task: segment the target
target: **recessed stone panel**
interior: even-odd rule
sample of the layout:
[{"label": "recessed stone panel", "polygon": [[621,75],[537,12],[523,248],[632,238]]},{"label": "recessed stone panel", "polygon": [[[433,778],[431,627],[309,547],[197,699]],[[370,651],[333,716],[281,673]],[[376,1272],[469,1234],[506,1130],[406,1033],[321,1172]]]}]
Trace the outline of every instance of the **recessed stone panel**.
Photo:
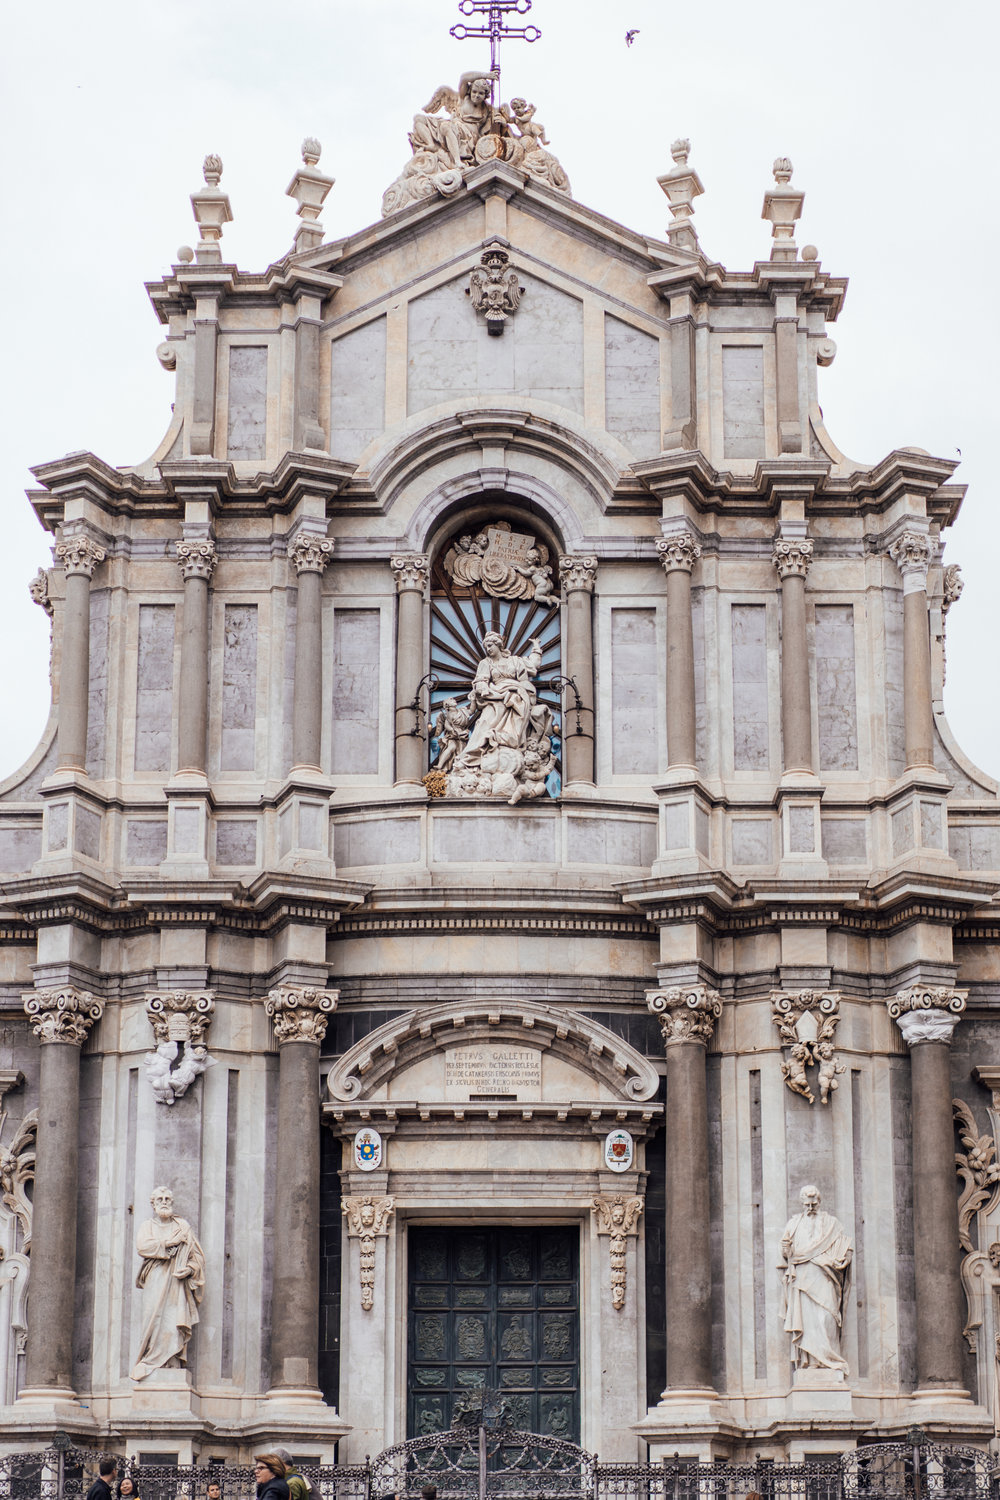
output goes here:
[{"label": "recessed stone panel", "polygon": [[222,866],[254,866],[257,862],[257,819],[219,819],[216,824],[216,863]]},{"label": "recessed stone panel", "polygon": [[773,862],[772,841],[772,825],[770,819],[734,819],[731,826],[733,863],[741,865],[767,865]]},{"label": "recessed stone panel", "polygon": [[548,819],[503,814],[499,816],[473,816],[437,817],[433,829],[433,859],[439,863],[487,862],[492,863],[554,863],[556,859],[555,823]]},{"label": "recessed stone panel", "polygon": [[167,819],[130,818],[126,820],[126,840],[125,861],[128,866],[158,866],[167,856]]},{"label": "recessed stone panel", "polygon": [[731,345],[722,348],[724,452],[726,458],[763,458],[765,451],[764,390],[764,354],[762,346],[745,346]]},{"label": "recessed stone panel", "polygon": [[734,768],[738,771],[766,770],[769,766],[769,714],[766,639],[766,609],[764,605],[734,604],[731,611]]},{"label": "recessed stone panel", "polygon": [[587,863],[646,867],[650,865],[656,856],[656,831],[654,823],[622,819],[593,817],[589,818],[569,818],[567,829],[567,858],[570,863]]},{"label": "recessed stone panel", "polygon": [[402,818],[377,819],[339,823],[335,826],[334,835],[335,861],[338,867],[365,866],[417,862],[420,858],[420,820],[414,817]]},{"label": "recessed stone panel", "polygon": [[41,825],[37,824],[0,828],[0,872],[9,873],[19,873],[27,871],[41,856]]},{"label": "recessed stone panel", "polygon": [[604,322],[605,334],[605,423],[607,430],[617,438],[638,458],[652,457],[661,452],[659,367],[660,353],[658,339],[636,327],[606,314]]},{"label": "recessed stone panel", "polygon": [[255,605],[233,604],[225,607],[224,629],[220,767],[222,771],[253,770],[255,759],[257,651],[257,609]]},{"label": "recessed stone panel", "polygon": [[867,842],[866,821],[862,818],[822,817],[821,822],[822,846],[822,857],[831,864],[864,864],[867,858]]},{"label": "recessed stone panel", "polygon": [[654,609],[614,608],[611,613],[612,718],[612,768],[614,773],[637,775],[655,774],[658,768],[657,702],[660,670],[656,649],[656,615]]},{"label": "recessed stone panel", "polygon": [[227,456],[233,460],[264,459],[266,449],[267,347],[255,345],[231,346],[229,353],[229,402]]},{"label": "recessed stone panel", "polygon": [[375,774],[378,769],[379,743],[379,713],[380,612],[372,609],[337,609],[334,618],[334,640],[331,767],[333,774]]},{"label": "recessed stone panel", "polygon": [[858,766],[858,739],[853,605],[848,604],[823,604],[815,608],[815,674],[818,720],[819,762],[821,770],[856,770]]},{"label": "recessed stone panel", "polygon": [[175,619],[174,607],[170,605],[140,605],[138,624],[134,767],[137,772],[168,772],[171,760]]},{"label": "recessed stone panel", "polygon": [[334,340],[331,346],[330,452],[335,458],[355,462],[364,449],[384,428],[385,404],[386,320],[384,315]]}]

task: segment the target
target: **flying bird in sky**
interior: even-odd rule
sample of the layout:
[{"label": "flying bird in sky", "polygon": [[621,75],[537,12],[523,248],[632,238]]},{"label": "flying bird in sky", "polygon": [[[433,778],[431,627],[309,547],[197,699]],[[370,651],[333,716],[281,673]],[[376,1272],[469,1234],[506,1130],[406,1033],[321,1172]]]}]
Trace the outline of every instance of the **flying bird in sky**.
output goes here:
[{"label": "flying bird in sky", "polygon": [[631,29],[626,32],[625,36],[626,46],[631,47],[635,38],[639,33],[639,29]]}]

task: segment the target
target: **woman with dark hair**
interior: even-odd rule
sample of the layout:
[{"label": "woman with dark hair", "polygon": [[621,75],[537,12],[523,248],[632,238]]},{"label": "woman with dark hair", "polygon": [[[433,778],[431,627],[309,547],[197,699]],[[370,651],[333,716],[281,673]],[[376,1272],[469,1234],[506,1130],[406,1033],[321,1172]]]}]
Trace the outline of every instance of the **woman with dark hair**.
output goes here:
[{"label": "woman with dark hair", "polygon": [[278,1455],[272,1452],[255,1456],[256,1500],[289,1500],[289,1489],[285,1479],[286,1465]]},{"label": "woman with dark hair", "polygon": [[134,1480],[130,1475],[126,1474],[122,1476],[117,1489],[117,1494],[120,1500],[140,1500],[139,1493]]}]

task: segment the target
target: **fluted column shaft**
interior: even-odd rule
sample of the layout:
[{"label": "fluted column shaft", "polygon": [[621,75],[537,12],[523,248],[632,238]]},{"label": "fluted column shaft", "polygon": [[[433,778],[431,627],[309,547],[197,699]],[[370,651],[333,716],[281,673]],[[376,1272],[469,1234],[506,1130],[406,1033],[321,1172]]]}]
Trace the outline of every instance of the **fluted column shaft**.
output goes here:
[{"label": "fluted column shaft", "polygon": [[709,1164],[706,1067],[707,1046],[722,1006],[718,994],[702,985],[648,992],[648,1008],[659,1018],[666,1052],[666,1216],[665,1257],[667,1397],[671,1392],[712,1389]]},{"label": "fluted column shaft", "polygon": [[566,635],[564,649],[566,675],[574,680],[579,698],[579,714],[575,697],[567,696],[564,700],[563,725],[563,783],[593,783],[595,778],[594,719],[594,683],[592,597],[596,580],[597,558],[592,556],[562,556],[559,560],[561,586],[566,596]]},{"label": "fluted column shaft", "polygon": [[206,769],[209,669],[209,584],[217,559],[213,541],[205,540],[181,540],[176,547],[177,559],[184,581],[184,598],[181,637],[181,664],[178,709],[178,770],[204,773]]},{"label": "fluted column shaft", "polygon": [[273,1304],[278,1314],[273,1323],[271,1341],[272,1387],[316,1390],[318,1379],[320,1142],[319,1056],[329,1014],[335,1009],[338,992],[302,987],[285,987],[272,991],[265,1006],[273,1021],[279,1052],[279,1076],[275,1170],[276,1175]]},{"label": "fluted column shaft", "polygon": [[41,1042],[40,1057],[39,1108],[34,1184],[31,1259],[31,1295],[29,1299],[25,1387],[72,1393],[79,1141],[80,1052],[90,1028],[104,1008],[91,994],[68,989],[32,992],[23,996],[24,1008],[33,1019],[33,1028]]},{"label": "fluted column shaft", "polygon": [[657,540],[657,550],[666,573],[667,605],[666,697],[668,764],[672,766],[696,767],[695,676],[693,630],[691,607],[691,572],[702,551],[688,532]]},{"label": "fluted column shaft", "polygon": [[912,1108],[913,1235],[918,1389],[962,1388],[962,1293],[960,1269],[950,1057],[951,1035],[967,1000],[964,993],[942,988],[916,989],[900,992],[888,1005],[910,1049]]},{"label": "fluted column shaft", "polygon": [[66,578],[59,691],[58,767],[85,771],[88,729],[89,687],[90,589],[94,568],[106,557],[105,551],[86,536],[79,535],[58,543],[55,549],[56,557],[63,567]]},{"label": "fluted column shaft", "polygon": [[782,601],[781,670],[783,765],[785,771],[813,772],[813,765],[809,664],[805,601],[805,580],[812,559],[813,543],[807,539],[782,540],[775,541],[773,561],[781,579]]},{"label": "fluted column shaft", "polygon": [[920,532],[904,532],[889,548],[890,555],[902,574],[904,588],[903,613],[904,738],[907,769],[933,766],[933,720],[930,649],[926,586],[930,551],[929,539]]},{"label": "fluted column shaft", "polygon": [[396,713],[395,733],[397,782],[420,783],[427,769],[424,735],[414,733],[419,717],[414,707],[419,684],[424,674],[424,599],[429,570],[429,559],[423,554],[405,554],[392,557],[391,564],[397,590]]},{"label": "fluted column shaft", "polygon": [[293,690],[292,766],[320,769],[322,734],[322,574],[333,553],[333,542],[300,533],[289,547],[288,555],[296,571],[298,583]]}]

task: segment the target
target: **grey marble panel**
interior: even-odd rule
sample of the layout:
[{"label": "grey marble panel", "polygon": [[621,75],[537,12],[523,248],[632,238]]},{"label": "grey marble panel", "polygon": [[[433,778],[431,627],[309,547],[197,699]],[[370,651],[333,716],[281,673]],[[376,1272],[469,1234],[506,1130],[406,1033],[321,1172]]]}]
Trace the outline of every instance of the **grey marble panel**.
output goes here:
[{"label": "grey marble panel", "polygon": [[134,766],[136,771],[168,772],[171,761],[175,627],[175,611],[172,605],[141,605],[139,609],[137,655],[137,670]]},{"label": "grey marble panel", "polygon": [[616,608],[611,611],[612,770],[616,774],[655,774],[659,764],[659,743],[657,711],[660,668],[656,648],[656,617],[654,609]]},{"label": "grey marble panel", "polygon": [[101,850],[101,835],[102,819],[100,814],[90,808],[78,804],[76,811],[74,844],[76,851],[95,861],[100,860]]},{"label": "grey marble panel", "polygon": [[378,769],[379,737],[380,614],[377,609],[337,609],[335,613],[334,642],[331,769],[333,774],[350,773],[375,774]]},{"label": "grey marble panel", "polygon": [[606,428],[638,458],[652,457],[661,452],[659,368],[659,339],[610,315],[605,315],[605,336]]},{"label": "grey marble panel", "polygon": [[51,804],[47,811],[47,842],[49,850],[58,850],[66,847],[68,835],[68,803],[63,802]]},{"label": "grey marble panel", "polygon": [[233,460],[263,459],[266,451],[267,346],[231,346],[229,353],[229,403],[227,457]]},{"label": "grey marble panel", "polygon": [[686,803],[671,803],[664,808],[664,843],[667,851],[689,847],[691,838],[689,809]]},{"label": "grey marble panel", "polygon": [[858,738],[853,605],[848,604],[827,604],[815,606],[815,665],[818,720],[819,758],[821,770],[856,770],[858,766]]},{"label": "grey marble panel", "polygon": [[130,866],[157,866],[167,855],[167,819],[126,819],[126,864]]},{"label": "grey marble panel", "polygon": [[436,862],[533,862],[554,863],[556,858],[555,823],[548,819],[525,817],[511,813],[500,816],[456,816],[438,817],[435,821],[433,835],[433,857]]},{"label": "grey marble panel", "polygon": [[772,844],[772,827],[770,819],[734,819],[731,827],[733,859],[734,864],[747,865],[767,865],[773,861]]},{"label": "grey marble panel", "polygon": [[383,431],[385,422],[386,320],[383,315],[333,341],[331,348],[330,452],[335,458],[355,462],[365,447]]},{"label": "grey marble panel", "polygon": [[886,589],[882,595],[885,635],[884,662],[888,771],[891,776],[900,776],[905,766],[905,744],[903,686],[903,600],[901,591]]},{"label": "grey marble panel", "polygon": [[87,768],[91,775],[100,778],[106,774],[107,710],[107,689],[110,613],[110,591],[90,589],[89,680],[87,748],[86,752]]},{"label": "grey marble panel", "polygon": [[94,1312],[100,1164],[103,1059],[99,1056],[82,1056],[80,1063],[80,1118],[75,1285],[73,1328],[73,1376],[75,1388],[80,1391],[90,1390],[93,1379]]},{"label": "grey marble panel", "polygon": [[41,825],[15,825],[0,829],[0,871],[7,873],[19,873],[27,871],[41,856]]},{"label": "grey marble panel", "polygon": [[403,817],[341,823],[336,825],[334,832],[335,861],[338,867],[381,865],[416,862],[420,857],[420,819]]},{"label": "grey marble panel", "polygon": [[257,861],[257,819],[223,819],[219,818],[216,823],[216,863],[222,866],[254,866]]},{"label": "grey marble panel", "polygon": [[891,832],[893,853],[894,857],[913,847],[914,839],[911,807],[908,805],[891,813]]},{"label": "grey marble panel", "polygon": [[993,825],[982,825],[952,822],[949,826],[949,852],[962,869],[981,870],[1000,870],[1000,827]]},{"label": "grey marble panel", "polygon": [[612,818],[569,818],[567,829],[567,857],[570,862],[648,867],[656,857],[656,829],[654,823]]},{"label": "grey marble panel", "polygon": [[944,809],[941,803],[922,799],[919,803],[921,835],[921,842],[924,847],[930,847],[939,849],[943,847],[943,835]]},{"label": "grey marble panel", "polygon": [[815,821],[812,807],[792,807],[788,809],[789,821],[789,849],[791,853],[811,853],[815,851]]},{"label": "grey marble panel", "polygon": [[832,864],[864,864],[867,860],[867,824],[864,818],[840,818],[831,816],[821,818],[822,857]]},{"label": "grey marble panel", "polygon": [[234,604],[225,606],[221,716],[221,741],[220,768],[224,771],[253,770],[255,759],[257,648],[257,609],[255,605]]},{"label": "grey marble panel", "polygon": [[766,640],[766,609],[764,605],[748,604],[734,604],[731,611],[734,766],[736,770],[767,770],[769,765],[769,715]]},{"label": "grey marble panel", "polygon": [[732,346],[722,347],[724,453],[726,458],[764,457],[765,448],[763,347],[759,346]]}]

